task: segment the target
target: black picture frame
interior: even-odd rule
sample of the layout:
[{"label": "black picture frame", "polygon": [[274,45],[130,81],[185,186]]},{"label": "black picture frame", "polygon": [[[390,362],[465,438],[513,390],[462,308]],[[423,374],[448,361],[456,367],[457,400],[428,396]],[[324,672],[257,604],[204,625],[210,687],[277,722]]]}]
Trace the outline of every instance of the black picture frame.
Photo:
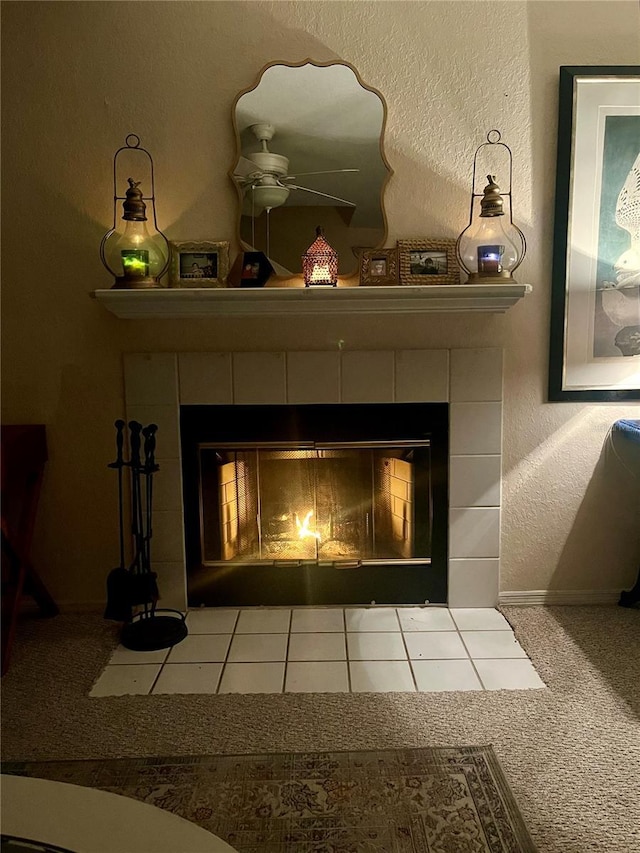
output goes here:
[{"label": "black picture frame", "polygon": [[234,263],[228,277],[229,282],[232,287],[253,288],[264,287],[274,272],[274,268],[265,254],[257,251],[240,252]]},{"label": "black picture frame", "polygon": [[[616,273],[612,252],[619,252],[624,232],[616,223],[615,210],[625,180],[620,173],[631,174],[635,156],[640,156],[640,132],[633,143],[636,124],[640,127],[640,99],[635,86],[640,87],[640,66],[561,66],[559,76],[559,111],[550,330],[548,399],[552,402],[621,402],[640,399],[640,325],[621,325],[617,333],[615,324],[603,306],[611,297],[605,292],[633,301],[632,285],[621,286],[621,272]],[[640,285],[635,291],[640,307]],[[631,116],[626,125],[619,120]],[[606,120],[615,115],[615,123]],[[615,162],[615,171],[607,165]],[[616,109],[608,106],[617,101]]]}]

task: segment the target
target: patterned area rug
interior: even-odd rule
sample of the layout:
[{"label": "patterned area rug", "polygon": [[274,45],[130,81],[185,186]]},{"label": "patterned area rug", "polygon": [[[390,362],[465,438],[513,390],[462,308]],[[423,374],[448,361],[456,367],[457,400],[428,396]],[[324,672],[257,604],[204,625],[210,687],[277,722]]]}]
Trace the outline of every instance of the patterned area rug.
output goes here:
[{"label": "patterned area rug", "polygon": [[536,853],[492,747],[475,747],[343,752],[216,756],[89,761],[4,763],[1,772],[50,779],[97,788],[135,798],[177,814],[221,837],[241,853],[477,853]]}]

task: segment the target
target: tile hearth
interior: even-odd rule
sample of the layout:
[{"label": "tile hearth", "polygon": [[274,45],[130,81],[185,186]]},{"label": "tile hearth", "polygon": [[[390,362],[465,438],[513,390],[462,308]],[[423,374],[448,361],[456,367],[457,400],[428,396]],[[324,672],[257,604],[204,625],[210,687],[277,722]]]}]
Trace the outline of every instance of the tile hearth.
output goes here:
[{"label": "tile hearth", "polygon": [[544,684],[502,614],[490,608],[398,607],[286,608],[199,609],[187,612],[188,637],[175,647],[154,652],[133,652],[119,645],[89,696],[180,694],[370,692],[433,692],[544,688]]}]

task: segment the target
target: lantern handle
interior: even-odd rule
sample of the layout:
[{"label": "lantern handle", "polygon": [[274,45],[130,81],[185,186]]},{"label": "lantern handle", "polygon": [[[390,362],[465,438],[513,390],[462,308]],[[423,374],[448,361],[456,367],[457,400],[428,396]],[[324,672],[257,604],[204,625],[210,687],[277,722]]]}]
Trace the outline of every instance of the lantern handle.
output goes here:
[{"label": "lantern handle", "polygon": [[487,141],[482,143],[477,149],[474,156],[472,182],[471,212],[473,209],[473,202],[474,198],[480,197],[484,194],[481,192],[476,192],[476,183],[477,161],[479,152],[486,146],[499,146],[505,148],[508,153],[509,161],[509,184],[508,191],[499,194],[509,199],[509,219],[513,225],[512,212],[512,197],[511,199],[513,159],[510,147],[505,143],[501,141],[502,137],[501,132],[496,129],[491,129],[486,136]]},{"label": "lantern handle", "polygon": [[155,229],[159,232],[156,215],[155,198],[154,164],[151,155],[148,150],[141,146],[141,141],[139,136],[134,133],[129,133],[125,139],[125,145],[122,146],[115,152],[113,160],[113,175],[114,209],[113,227],[114,231],[116,227],[117,211],[117,202],[126,199],[126,196],[117,196],[117,161],[119,154],[123,151],[138,151],[146,155],[149,161],[151,181],[151,196],[142,196],[143,201],[152,201],[153,219]]},{"label": "lantern handle", "polygon": [[152,157],[148,150],[140,145],[140,139],[137,134],[129,133],[125,140],[125,145],[120,147],[114,154],[114,167],[113,171],[114,179],[114,200],[124,200],[127,196],[117,196],[117,158],[122,151],[131,150],[139,151],[147,156],[150,164],[151,182],[151,196],[143,197],[144,200],[150,200],[155,202],[154,166]]}]

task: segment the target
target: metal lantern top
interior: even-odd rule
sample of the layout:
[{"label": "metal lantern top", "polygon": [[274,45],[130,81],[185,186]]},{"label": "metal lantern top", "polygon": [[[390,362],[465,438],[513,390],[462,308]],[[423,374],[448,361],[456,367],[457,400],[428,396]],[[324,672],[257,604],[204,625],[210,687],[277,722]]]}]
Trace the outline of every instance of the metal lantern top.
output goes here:
[{"label": "metal lantern top", "polygon": [[504,201],[500,192],[500,188],[495,181],[495,176],[487,175],[487,179],[488,183],[483,190],[483,196],[480,201],[481,209],[480,216],[484,217],[493,216],[499,216],[504,214]]},{"label": "metal lantern top", "polygon": [[[512,222],[512,183],[513,161],[511,149],[507,144],[501,141],[501,133],[496,129],[492,129],[487,133],[486,140],[476,150],[473,163],[472,188],[469,223],[472,221],[474,198],[481,198],[481,216],[489,216],[504,215],[504,199],[509,198],[509,217]],[[488,184],[484,188],[482,193],[476,192],[476,179],[478,155],[486,146],[495,146],[503,148],[507,151],[509,162],[509,186],[507,192],[501,192],[494,175],[487,175]]]},{"label": "metal lantern top", "polygon": [[329,285],[333,286],[337,285],[338,267],[338,254],[330,245],[324,237],[324,232],[321,226],[316,227],[316,238],[302,258],[305,286],[316,285]]},{"label": "metal lantern top", "polygon": [[128,181],[129,185],[123,206],[124,214],[122,218],[129,221],[146,221],[146,206],[142,192],[139,188],[140,181],[136,182],[129,176]]}]

